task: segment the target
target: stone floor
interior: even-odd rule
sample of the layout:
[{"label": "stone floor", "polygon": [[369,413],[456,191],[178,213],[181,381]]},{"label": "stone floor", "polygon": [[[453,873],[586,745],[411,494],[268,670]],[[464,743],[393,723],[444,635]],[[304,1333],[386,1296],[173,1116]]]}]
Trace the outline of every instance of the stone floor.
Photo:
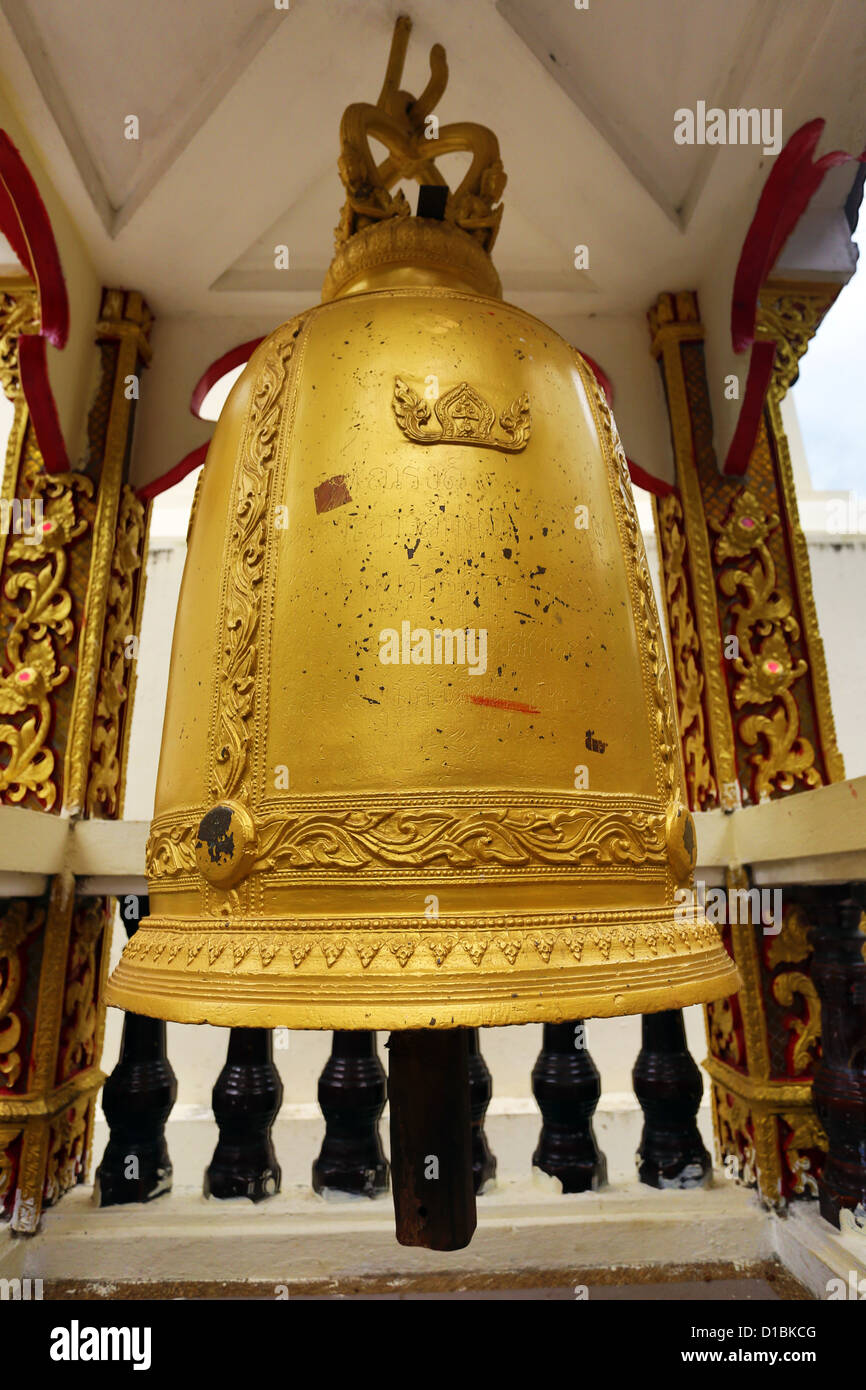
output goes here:
[{"label": "stone floor", "polygon": [[709,1189],[661,1192],[635,1184],[611,1184],[602,1191],[567,1196],[531,1181],[503,1183],[478,1201],[478,1229],[467,1249],[441,1253],[397,1245],[390,1199],[325,1202],[306,1187],[290,1188],[265,1203],[207,1201],[200,1192],[172,1192],[145,1206],[99,1208],[83,1184],[44,1214],[40,1232],[25,1240],[0,1227],[0,1278],[42,1279],[45,1298],[221,1300],[236,1299],[509,1299],[559,1301],[564,1299],[757,1302],[826,1299],[840,1285],[866,1278],[866,1239],[862,1232],[837,1231],[821,1219],[815,1203],[797,1203],[782,1215],[766,1210],[754,1193],[721,1180]]},{"label": "stone floor", "polygon": [[92,1300],[228,1300],[247,1299],[267,1301],[287,1297],[294,1301],[350,1300],[355,1301],[503,1300],[682,1301],[796,1301],[812,1299],[813,1295],[776,1260],[770,1259],[747,1266],[725,1262],[708,1265],[633,1266],[626,1270],[596,1269],[525,1270],[480,1275],[444,1273],[439,1275],[381,1277],[274,1284],[258,1280],[229,1283],[202,1281],[139,1281],[128,1283],[47,1280],[44,1286],[45,1300],[87,1299]]}]

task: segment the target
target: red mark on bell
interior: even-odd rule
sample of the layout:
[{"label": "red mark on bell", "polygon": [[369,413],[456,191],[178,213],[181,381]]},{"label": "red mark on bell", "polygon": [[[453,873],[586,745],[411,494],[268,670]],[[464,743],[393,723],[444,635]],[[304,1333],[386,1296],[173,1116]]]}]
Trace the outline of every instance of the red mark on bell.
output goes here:
[{"label": "red mark on bell", "polygon": [[539,714],[540,710],[527,704],[494,698],[474,695],[469,695],[468,699],[474,704],[508,711],[529,714]]},{"label": "red mark on bell", "polygon": [[325,513],[351,502],[351,496],[344,476],[338,475],[318,485],[314,490],[315,503],[317,514]]}]

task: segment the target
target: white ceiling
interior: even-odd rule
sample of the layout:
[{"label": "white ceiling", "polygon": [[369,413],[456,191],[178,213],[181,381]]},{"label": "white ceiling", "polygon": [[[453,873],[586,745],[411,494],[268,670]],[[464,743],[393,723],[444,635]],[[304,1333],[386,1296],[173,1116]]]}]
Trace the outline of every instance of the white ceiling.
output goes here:
[{"label": "white ceiling", "polygon": [[[395,17],[404,9],[415,20],[403,85],[417,94],[426,83],[429,46],[444,43],[452,76],[438,111],[443,120],[479,120],[496,130],[509,179],[503,228],[494,255],[507,296],[543,318],[644,312],[660,289],[699,283],[721,239],[742,238],[771,162],[757,147],[680,146],[673,139],[675,109],[695,105],[782,107],[785,136],[816,114],[829,118],[821,150],[866,144],[866,6],[859,0],[594,0],[581,11],[566,0],[403,0],[292,0],[286,12],[260,0],[59,0],[0,0],[0,70],[104,280],[144,291],[157,315],[253,316],[265,329],[316,300],[328,264],[342,192],[336,169],[340,115],[348,102],[377,99]],[[590,271],[574,271],[573,252],[579,242],[589,246]],[[290,270],[274,269],[273,247],[285,243],[290,248]],[[140,140],[124,139],[124,120],[139,118]]]}]

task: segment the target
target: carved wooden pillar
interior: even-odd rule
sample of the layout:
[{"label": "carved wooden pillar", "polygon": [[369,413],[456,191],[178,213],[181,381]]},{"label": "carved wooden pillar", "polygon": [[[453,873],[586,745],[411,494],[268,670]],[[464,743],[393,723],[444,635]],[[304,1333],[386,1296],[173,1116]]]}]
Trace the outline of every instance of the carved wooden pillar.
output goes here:
[{"label": "carved wooden pillar", "polygon": [[[775,798],[844,777],[844,768],[836,743],[823,648],[818,631],[807,552],[799,521],[790,460],[779,408],[810,335],[793,328],[784,297],[769,287],[762,294],[762,332],[781,342],[767,404],[746,477],[721,476],[713,450],[712,421],[703,350],[704,331],[694,293],[662,294],[649,314],[653,353],[660,361],[668,403],[676,468],[676,488],[655,504],[684,759],[691,805],[698,810]],[[816,308],[811,331],[821,319]]]},{"label": "carved wooden pillar", "polygon": [[[177,1082],[166,1053],[166,1025],[163,1021],[129,1013],[125,1014],[120,1057],[103,1090],[103,1107],[109,1127],[109,1140],[94,1179],[94,1195],[100,1206],[149,1201],[171,1190],[172,1169],[165,1137],[165,1124],[177,1096]],[[129,938],[149,909],[147,897],[130,895],[121,901],[121,918]]]},{"label": "carved wooden pillar", "polygon": [[[667,398],[677,483],[669,495],[654,502],[686,780],[692,810],[725,809],[799,793],[845,776],[835,736],[823,648],[816,619],[807,551],[798,516],[792,471],[780,408],[801,356],[839,287],[769,285],[762,290],[758,333],[778,343],[774,373],[747,473],[743,477],[721,476],[714,456],[712,418],[697,297],[691,292],[661,295],[649,315],[653,353],[659,360]],[[744,985],[739,994],[706,1008],[716,1136],[728,1175],[756,1185],[769,1203],[813,1193],[826,1139],[811,1103],[811,1080],[820,1038],[820,1010],[809,971],[812,954],[803,892],[779,885],[781,900],[771,898],[769,915],[745,868],[733,871],[724,889],[702,887],[702,900],[739,966]],[[745,910],[730,917],[731,893],[741,895]]]},{"label": "carved wooden pillar", "polygon": [[213,1089],[213,1110],[219,1129],[219,1139],[211,1162],[205,1173],[204,1195],[219,1198],[246,1197],[256,1203],[280,1191],[281,1173],[271,1138],[272,1125],[281,1105],[283,1093],[282,1081],[273,1062],[271,1030],[259,1028],[232,1028],[230,1032],[227,1060]]},{"label": "carved wooden pillar", "polygon": [[542,1049],[532,1071],[532,1089],[543,1118],[538,1144],[532,1159],[533,1166],[560,1180],[564,1193],[581,1192],[603,1186],[607,1180],[606,1160],[598,1148],[592,1128],[592,1119],[601,1094],[600,1075],[586,1047],[585,1024],[581,1019],[566,1023],[544,1025]]},{"label": "carved wooden pillar", "polygon": [[698,1068],[687,1048],[682,1010],[671,1010],[642,1016],[642,1046],[633,1071],[634,1090],[644,1114],[644,1124],[638,1154],[638,1175],[641,1182],[653,1187],[683,1189],[705,1185],[712,1165],[697,1127],[696,1118],[703,1092],[703,1082]]},{"label": "carved wooden pillar", "polygon": [[[16,409],[3,475],[2,498],[14,523],[0,537],[0,631],[2,635],[0,746],[0,802],[37,814],[118,815],[120,809],[125,732],[131,692],[130,645],[140,605],[145,529],[143,508],[124,481],[135,402],[128,383],[148,356],[149,313],[138,295],[106,290],[96,331],[102,372],[88,418],[85,452],[76,471],[47,474],[17,379],[17,340],[32,316],[33,289],[0,287],[0,383]],[[96,1093],[104,1078],[98,1067],[104,1018],[102,999],[108,956],[109,903],[103,898],[77,898],[75,879],[63,872],[53,877],[45,899],[7,902],[0,937],[0,1026],[0,1036],[10,1044],[10,1065],[0,1070],[0,1189],[3,1209],[21,1234],[36,1231],[41,1210],[86,1176]]]},{"label": "carved wooden pillar", "polygon": [[482,1193],[488,1183],[495,1179],[497,1168],[496,1158],[491,1151],[484,1128],[484,1120],[492,1095],[492,1077],[480,1049],[479,1029],[473,1028],[468,1030],[470,1104],[472,1127],[472,1152],[473,1182],[476,1195]]},{"label": "carved wooden pillar", "polygon": [[811,974],[822,1003],[822,1057],[815,1072],[813,1090],[816,1112],[826,1132],[829,1150],[818,1180],[819,1209],[826,1220],[839,1227],[841,1210],[857,1211],[858,1225],[866,1228],[866,962],[863,955],[866,920],[866,883],[832,886],[815,893],[813,938],[815,951]]},{"label": "carved wooden pillar", "polygon": [[367,1030],[333,1032],[332,1051],[318,1082],[318,1100],[326,1121],[326,1134],[319,1154],[313,1166],[313,1188],[318,1194],[327,1189],[372,1197],[388,1189],[388,1165],[383,1152],[378,1125],[387,1096],[386,1074],[378,1056],[375,1032]]}]

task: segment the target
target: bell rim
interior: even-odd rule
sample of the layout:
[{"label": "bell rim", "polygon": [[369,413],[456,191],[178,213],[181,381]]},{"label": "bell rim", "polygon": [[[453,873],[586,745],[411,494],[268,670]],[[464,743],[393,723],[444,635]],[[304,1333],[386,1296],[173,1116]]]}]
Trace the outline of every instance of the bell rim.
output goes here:
[{"label": "bell rim", "polygon": [[[367,964],[342,959],[345,947],[332,961],[310,962],[314,944],[300,933],[290,935],[296,953],[283,952],[277,971],[271,954],[266,965],[247,933],[224,932],[226,944],[209,952],[195,942],[196,930],[181,926],[169,933],[158,919],[146,919],[128,944],[106,988],[107,1004],[171,1022],[307,1030],[400,1029],[498,1026],[655,1012],[713,1002],[737,992],[740,986],[738,971],[714,927],[703,919],[689,925],[699,929],[688,945],[652,956],[640,941],[632,959],[612,958],[581,962],[560,939],[544,945],[547,961],[538,948],[521,962],[525,941],[509,960],[501,948],[517,947],[516,932],[502,932],[492,968],[480,969],[489,947],[475,966],[458,957],[453,941],[438,962],[427,951],[412,973],[395,954],[395,941],[372,939]],[[170,935],[176,948],[170,963],[161,962]],[[247,946],[241,956],[225,948],[242,942]],[[448,942],[448,926],[440,926],[438,936]],[[156,946],[162,946],[155,961],[146,958]],[[381,953],[379,970],[371,968]],[[337,943],[341,933],[328,933]]]}]

